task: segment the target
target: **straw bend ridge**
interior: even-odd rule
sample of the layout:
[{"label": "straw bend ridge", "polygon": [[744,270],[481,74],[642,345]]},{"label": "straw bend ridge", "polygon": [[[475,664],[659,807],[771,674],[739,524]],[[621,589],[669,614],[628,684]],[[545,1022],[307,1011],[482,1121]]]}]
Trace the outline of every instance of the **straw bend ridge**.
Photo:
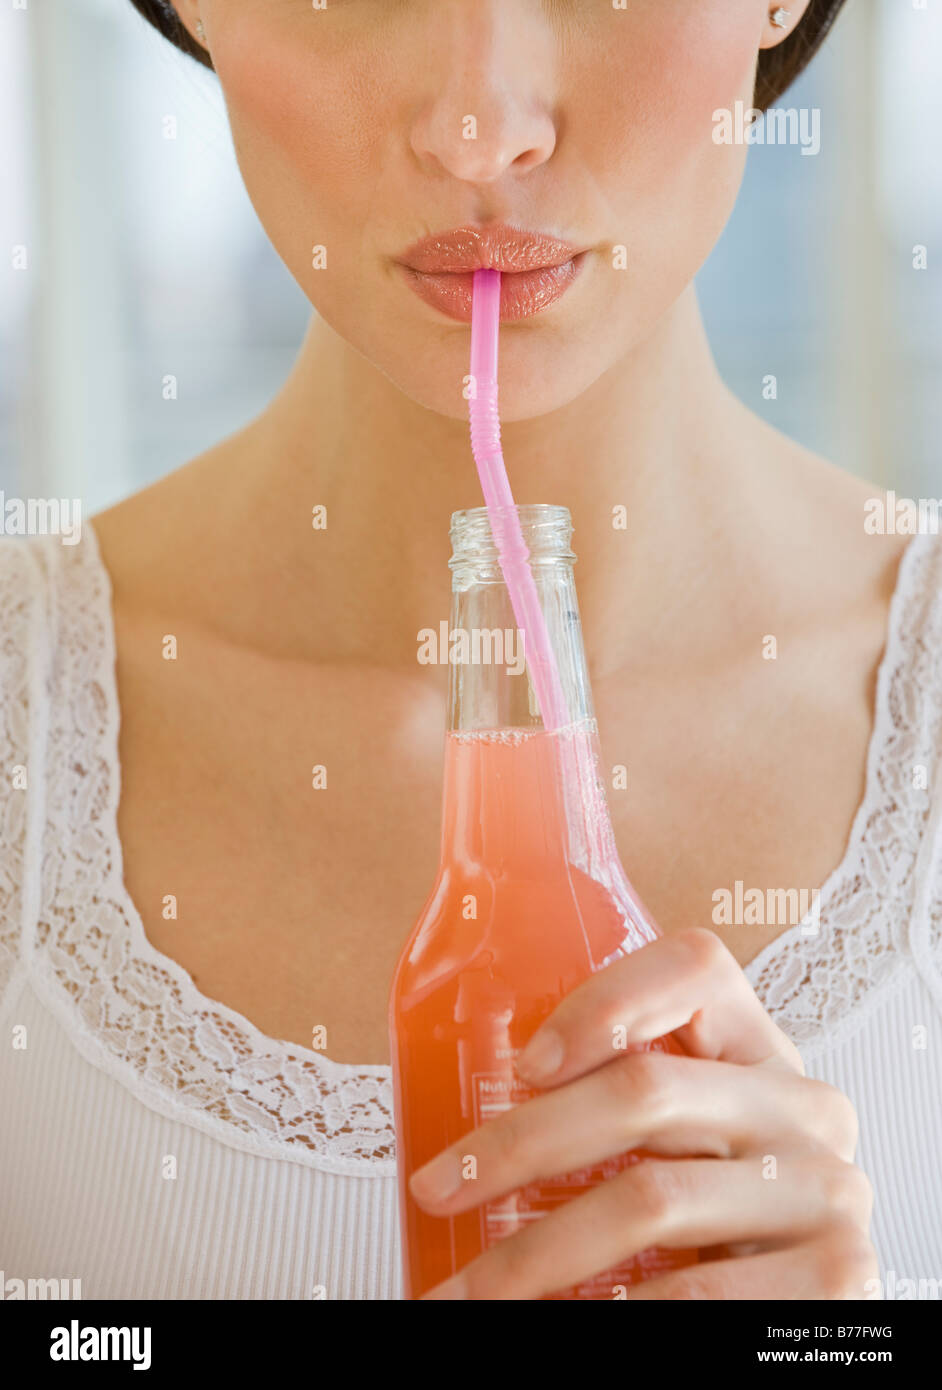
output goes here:
[{"label": "straw bend ridge", "polygon": [[474,272],[471,339],[471,371],[473,382],[469,407],[472,449],[501,565],[518,628],[524,633],[526,660],[544,726],[550,732],[569,723],[566,702],[546,623],[529,563],[529,552],[525,543],[502,454],[498,405],[498,349],[501,272],[484,268]]}]

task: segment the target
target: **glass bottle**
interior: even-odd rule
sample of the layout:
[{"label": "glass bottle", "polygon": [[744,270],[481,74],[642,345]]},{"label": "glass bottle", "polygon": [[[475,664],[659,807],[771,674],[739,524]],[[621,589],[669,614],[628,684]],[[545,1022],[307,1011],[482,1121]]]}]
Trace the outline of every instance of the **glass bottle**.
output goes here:
[{"label": "glass bottle", "polygon": [[[412,1172],[480,1124],[535,1094],[515,1074],[515,1058],[561,999],[591,974],[660,935],[630,884],[618,856],[599,769],[599,751],[574,582],[570,515],[565,507],[538,505],[517,508],[570,717],[565,727],[547,733],[537,710],[523,652],[485,507],[453,514],[449,716],[445,747],[440,867],[432,891],[399,959],[392,985],[389,1010],[405,1294],[416,1299],[496,1242],[646,1155],[637,1151],[540,1182],[451,1218],[432,1217],[416,1205],[406,1185]],[[697,1261],[696,1252],[650,1249],[549,1298],[611,1298],[642,1278]],[[674,1039],[659,1039],[649,1046],[681,1051]]]}]

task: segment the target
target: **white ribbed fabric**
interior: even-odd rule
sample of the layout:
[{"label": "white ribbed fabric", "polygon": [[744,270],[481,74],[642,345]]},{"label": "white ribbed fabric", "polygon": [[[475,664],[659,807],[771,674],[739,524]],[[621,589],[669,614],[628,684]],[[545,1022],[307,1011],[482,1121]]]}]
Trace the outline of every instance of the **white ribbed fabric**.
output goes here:
[{"label": "white ribbed fabric", "polygon": [[[124,884],[116,815],[121,787],[110,587],[91,527],[78,546],[62,547],[54,537],[0,542],[0,1145],[0,1266],[5,1278],[80,1279],[83,1298],[391,1299],[401,1296],[390,1069],[338,1064],[312,1051],[263,1036],[246,1018],[200,994],[187,973],[152,947]],[[819,929],[811,936],[795,926],[764,950],[746,971],[765,1007],[801,1049],[809,1073],[842,1088],[856,1104],[861,1123],[859,1160],[876,1188],[874,1236],[891,1296],[915,1296],[902,1281],[942,1281],[942,972],[942,539],[919,536],[903,559],[881,668],[865,795],[844,858],[821,891]]]},{"label": "white ribbed fabric", "polygon": [[0,1265],[8,1277],[80,1278],[83,1298],[212,1299],[391,1299],[401,1295],[395,1177],[343,1176],[246,1152],[150,1109],[122,1084],[82,1059],[61,1027],[27,986],[6,1018],[27,1028],[27,1050],[5,1050],[0,1091]]},{"label": "white ribbed fabric", "polygon": [[873,1240],[881,1256],[883,1281],[938,1280],[937,1298],[942,1296],[942,1200],[940,1194],[942,1147],[942,1030],[937,1006],[924,982],[903,971],[894,986],[885,989],[864,1026],[849,1039],[820,1051],[812,1061],[805,1057],[808,1073],[840,1089],[854,1101],[861,1127],[857,1161],[870,1176],[877,1192],[872,1229]]}]

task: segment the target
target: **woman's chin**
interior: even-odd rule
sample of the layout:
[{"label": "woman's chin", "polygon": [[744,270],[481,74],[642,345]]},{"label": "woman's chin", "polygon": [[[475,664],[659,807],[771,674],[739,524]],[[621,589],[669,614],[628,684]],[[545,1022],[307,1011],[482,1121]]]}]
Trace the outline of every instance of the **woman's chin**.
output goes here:
[{"label": "woman's chin", "polygon": [[[500,422],[504,424],[532,419],[558,411],[579,397],[616,364],[620,354],[615,343],[608,349],[583,331],[567,343],[552,335],[542,341],[534,334],[514,340],[512,328],[501,328],[498,377]],[[424,408],[449,418],[468,420],[469,410],[467,394],[470,369],[470,332],[460,336],[452,334],[438,344],[436,351],[401,351],[381,365],[381,369],[399,390]]]}]

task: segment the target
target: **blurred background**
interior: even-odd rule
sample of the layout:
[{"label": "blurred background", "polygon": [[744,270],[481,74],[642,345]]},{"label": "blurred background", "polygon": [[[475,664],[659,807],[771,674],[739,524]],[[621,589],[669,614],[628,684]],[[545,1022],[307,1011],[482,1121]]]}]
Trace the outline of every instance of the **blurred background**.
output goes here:
[{"label": "blurred background", "polygon": [[[268,243],[240,182],[216,79],[159,38],[122,0],[10,0],[0,11],[0,487],[8,496],[81,497],[87,516],[149,483],[247,422],[272,397],[290,368],[310,307]],[[936,445],[942,430],[942,159],[942,0],[851,0],[820,56],[777,106],[820,107],[822,148],[811,158],[794,145],[752,147],[740,200],[729,228],[697,280],[708,329],[723,377],[750,407],[818,453],[907,497],[936,496],[942,488]],[[763,378],[777,377],[778,399],[763,399]],[[914,269],[914,246],[928,248],[928,269]],[[177,399],[165,399],[165,377],[177,378]]]}]

